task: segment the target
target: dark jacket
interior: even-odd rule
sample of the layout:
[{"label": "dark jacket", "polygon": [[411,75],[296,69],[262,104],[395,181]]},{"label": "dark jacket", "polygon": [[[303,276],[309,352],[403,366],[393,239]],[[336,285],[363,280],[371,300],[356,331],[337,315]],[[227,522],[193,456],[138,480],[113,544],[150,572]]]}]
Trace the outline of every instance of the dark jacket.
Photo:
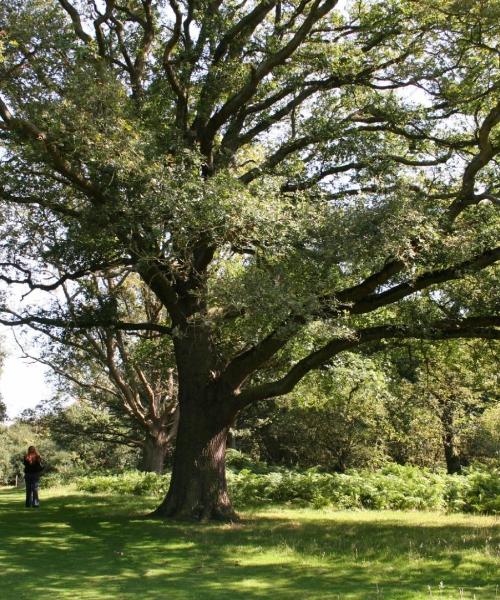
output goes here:
[{"label": "dark jacket", "polygon": [[24,470],[25,474],[38,474],[42,472],[44,468],[39,460],[34,460],[33,462],[29,462],[25,457],[23,460],[24,466]]}]

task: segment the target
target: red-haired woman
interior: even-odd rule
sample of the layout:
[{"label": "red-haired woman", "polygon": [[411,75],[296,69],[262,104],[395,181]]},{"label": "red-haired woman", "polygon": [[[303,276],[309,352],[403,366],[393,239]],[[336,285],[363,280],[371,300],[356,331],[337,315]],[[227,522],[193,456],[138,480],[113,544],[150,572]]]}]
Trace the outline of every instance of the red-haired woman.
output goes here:
[{"label": "red-haired woman", "polygon": [[43,470],[41,458],[39,454],[34,446],[29,446],[27,453],[24,457],[24,465],[26,488],[26,507],[39,507],[39,502],[38,491],[40,474]]}]

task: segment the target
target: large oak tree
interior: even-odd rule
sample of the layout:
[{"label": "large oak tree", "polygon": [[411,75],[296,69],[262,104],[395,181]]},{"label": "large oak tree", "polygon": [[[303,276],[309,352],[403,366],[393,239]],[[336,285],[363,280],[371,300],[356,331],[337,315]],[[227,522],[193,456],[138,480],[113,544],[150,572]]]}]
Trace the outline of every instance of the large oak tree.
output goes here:
[{"label": "large oak tree", "polygon": [[[499,1],[404,0],[339,2],[335,0],[95,0],[5,0],[0,8],[1,52],[0,134],[3,147],[0,170],[4,225],[1,266],[3,281],[56,295],[57,301],[17,309],[4,303],[2,323],[80,329],[96,326],[128,331],[155,330],[175,356],[180,416],[170,491],[156,512],[161,516],[234,517],[225,482],[224,455],[227,433],[237,413],[248,404],[287,393],[309,372],[343,351],[387,338],[499,337],[493,286],[500,251],[496,246],[500,104],[499,99]],[[67,312],[56,289],[111,269],[141,277],[169,315],[162,323],[128,321],[112,296],[102,304]],[[443,301],[465,290],[471,290],[456,313],[443,310]]]}]

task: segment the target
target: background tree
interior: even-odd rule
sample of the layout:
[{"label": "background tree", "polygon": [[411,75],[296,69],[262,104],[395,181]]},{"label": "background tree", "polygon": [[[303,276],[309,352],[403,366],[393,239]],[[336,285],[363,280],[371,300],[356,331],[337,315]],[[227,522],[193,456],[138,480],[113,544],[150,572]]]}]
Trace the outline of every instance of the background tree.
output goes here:
[{"label": "background tree", "polygon": [[467,441],[467,454],[471,459],[483,463],[493,465],[497,464],[500,459],[500,402],[486,409],[475,423],[473,429],[469,433]]},{"label": "background tree", "polygon": [[[170,490],[156,513],[165,516],[234,517],[225,482],[224,455],[227,433],[240,409],[253,403],[289,393],[310,372],[347,350],[388,338],[499,337],[493,286],[500,252],[496,246],[499,136],[498,70],[499,2],[458,4],[449,0],[353,2],[340,10],[336,0],[243,3],[187,0],[129,2],[126,6],[107,0],[101,5],[76,1],[5,0],[0,9],[2,54],[0,110],[2,146],[0,196],[4,205],[2,280],[49,292],[116,267],[129,267],[157,297],[167,315],[163,323],[123,321],[111,302],[77,314],[40,305],[17,310],[4,305],[2,322],[12,325],[32,323],[75,330],[99,327],[160,332],[175,358],[180,416]],[[465,283],[482,293],[466,298],[458,315],[445,313],[436,300]],[[290,346],[304,349],[299,358]]]},{"label": "background tree", "polygon": [[387,407],[394,399],[388,389],[388,378],[379,365],[369,358],[350,353],[346,353],[334,359],[326,368],[310,374],[284,399],[277,404],[243,412],[236,422],[236,448],[253,453],[257,450],[259,457],[273,464],[284,464],[289,466],[310,467],[318,466],[330,471],[344,472],[347,468],[376,468],[387,460],[387,444],[390,424],[387,418]]},{"label": "background tree", "polygon": [[[39,334],[39,346],[43,347],[41,354],[28,356],[49,367],[54,375],[53,384],[66,399],[79,399],[80,405],[76,410],[58,411],[56,397],[57,427],[74,437],[81,433],[103,443],[128,445],[142,450],[141,469],[162,473],[165,457],[172,454],[178,419],[177,384],[173,367],[173,357],[153,329],[144,332],[127,332],[106,327],[97,327],[93,329],[64,331],[32,323],[30,328]],[[96,277],[69,292],[63,284],[64,299],[58,301],[59,306],[64,302],[64,310],[74,317],[79,313],[97,310],[110,310],[128,320],[144,318],[152,328],[161,321],[161,305],[126,271],[109,273],[104,277]],[[89,419],[82,418],[87,411]]]},{"label": "background tree", "polygon": [[16,484],[23,480],[24,473],[23,458],[29,445],[35,445],[41,454],[46,468],[45,473],[56,472],[62,473],[71,471],[74,466],[74,455],[59,447],[52,438],[49,431],[43,423],[34,418],[35,411],[28,410],[8,425],[0,425],[0,481],[4,484]]},{"label": "background tree", "polygon": [[440,436],[442,449],[448,473],[460,472],[462,466],[468,463],[470,459],[467,440],[479,426],[479,420],[485,410],[498,404],[498,356],[493,348],[485,342],[455,341],[443,343],[432,343],[424,342],[412,345],[410,354],[401,353],[395,361],[398,367],[399,373],[407,376],[407,383],[402,383],[401,379],[395,379],[394,384],[395,393],[403,398],[403,410],[408,414],[408,407],[417,406],[427,422],[427,431],[432,420],[440,425],[434,439]]},{"label": "background tree", "polygon": [[8,417],[7,410],[7,408],[5,404],[0,397],[0,423],[2,423],[6,421]]},{"label": "background tree", "polygon": [[[69,460],[70,469],[63,468],[62,476],[70,477],[84,473],[113,472],[122,472],[127,469],[137,468],[139,456],[138,448],[142,448],[140,432],[136,432],[135,439],[129,423],[123,424],[123,413],[114,414],[104,408],[97,408],[87,401],[78,400],[68,406],[58,405],[53,402],[38,413],[37,418],[42,421],[48,435]],[[54,464],[55,470],[61,473],[60,464]]]}]

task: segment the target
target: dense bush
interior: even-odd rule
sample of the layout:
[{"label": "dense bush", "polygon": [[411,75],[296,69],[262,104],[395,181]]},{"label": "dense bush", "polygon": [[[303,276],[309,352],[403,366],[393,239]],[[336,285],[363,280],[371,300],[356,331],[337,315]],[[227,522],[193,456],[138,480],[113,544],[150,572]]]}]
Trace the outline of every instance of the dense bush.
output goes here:
[{"label": "dense bush", "polygon": [[106,493],[129,494],[144,496],[147,495],[161,495],[166,493],[170,480],[170,474],[160,475],[153,473],[147,473],[136,471],[131,471],[118,475],[110,475],[84,476],[76,479],[77,488],[83,491],[94,493]]},{"label": "dense bush", "polygon": [[253,459],[251,456],[233,448],[227,448],[225,458],[228,469],[235,471],[239,471],[246,469],[259,474],[269,473],[272,469],[267,463]]},{"label": "dense bush", "polygon": [[[453,476],[414,467],[391,465],[376,472],[354,471],[344,474],[325,474],[313,469],[298,471],[281,468],[270,468],[261,463],[259,474],[247,468],[233,470],[240,457],[233,455],[229,461],[233,467],[228,470],[228,482],[230,493],[236,506],[241,508],[271,504],[294,504],[300,506],[312,506],[317,508],[331,506],[340,509],[354,509],[441,510],[496,514],[500,514],[500,470],[471,470],[467,475]],[[160,496],[167,491],[169,480],[169,475],[160,476],[150,473],[130,472],[118,475],[82,477],[77,480],[78,489],[92,493],[111,493]]]},{"label": "dense bush", "polygon": [[288,502],[311,505],[318,507],[330,505],[342,509],[362,508],[379,509],[440,509],[445,507],[444,494],[446,486],[446,476],[422,469],[393,465],[376,472],[354,471],[344,474],[324,474],[312,469],[301,471],[280,470],[261,475],[245,470],[233,474],[229,479],[230,490],[236,503],[243,506],[247,505]]},{"label": "dense bush", "polygon": [[446,503],[450,510],[456,512],[500,514],[500,468],[478,468],[474,470],[469,469],[467,474],[458,476],[450,477],[446,492]]}]

